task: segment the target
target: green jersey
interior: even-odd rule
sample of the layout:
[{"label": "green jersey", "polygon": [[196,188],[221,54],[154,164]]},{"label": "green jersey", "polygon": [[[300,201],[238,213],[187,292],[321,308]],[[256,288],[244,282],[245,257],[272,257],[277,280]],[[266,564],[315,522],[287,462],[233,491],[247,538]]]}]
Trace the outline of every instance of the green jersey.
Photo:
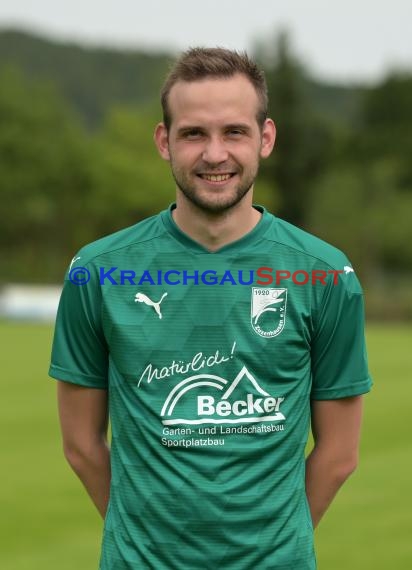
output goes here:
[{"label": "green jersey", "polygon": [[108,389],[112,436],[111,449],[112,476],[109,505],[105,521],[100,570],[152,569],[157,570],[287,570],[312,570],[316,567],[311,519],[305,492],[305,446],[308,438],[311,399],[328,400],[363,394],[370,389],[364,340],[363,299],[359,283],[347,258],[335,248],[260,209],[262,218],[252,232],[212,253],[180,230],[173,220],[171,209],[84,247],[73,260],[64,285],[57,318],[50,373],[54,378],[88,387]]}]

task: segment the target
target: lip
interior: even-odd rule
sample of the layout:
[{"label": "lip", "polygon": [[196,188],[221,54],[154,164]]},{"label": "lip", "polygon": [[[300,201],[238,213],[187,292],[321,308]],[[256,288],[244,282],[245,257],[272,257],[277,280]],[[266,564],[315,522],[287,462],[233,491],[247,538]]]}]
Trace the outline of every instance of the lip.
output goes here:
[{"label": "lip", "polygon": [[[204,183],[210,186],[216,187],[223,186],[229,183],[236,175],[236,173],[226,172],[215,172],[211,173],[199,173],[195,175]],[[210,180],[208,179],[203,177],[204,174],[214,175],[216,176],[229,174],[231,176],[230,177],[224,180],[216,181],[218,180]]]}]

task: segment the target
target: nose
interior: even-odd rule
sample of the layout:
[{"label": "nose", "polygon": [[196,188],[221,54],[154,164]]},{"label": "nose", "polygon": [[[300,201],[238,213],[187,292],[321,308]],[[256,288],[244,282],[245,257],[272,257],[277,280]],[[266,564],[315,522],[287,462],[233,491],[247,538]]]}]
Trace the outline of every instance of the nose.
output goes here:
[{"label": "nose", "polygon": [[207,141],[203,150],[202,157],[203,161],[212,164],[220,164],[228,159],[228,152],[225,145],[224,141],[219,137],[210,137]]}]

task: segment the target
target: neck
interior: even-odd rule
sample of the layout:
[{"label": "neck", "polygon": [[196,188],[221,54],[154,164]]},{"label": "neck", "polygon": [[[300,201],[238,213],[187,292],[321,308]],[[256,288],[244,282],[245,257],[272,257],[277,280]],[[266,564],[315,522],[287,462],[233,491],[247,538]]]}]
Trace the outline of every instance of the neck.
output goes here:
[{"label": "neck", "polygon": [[202,210],[190,201],[178,190],[176,198],[176,207],[173,211],[173,216],[174,220],[180,229],[189,236],[210,251],[215,251],[228,244],[241,238],[252,230],[257,224],[261,217],[261,213],[252,206],[252,192],[250,192],[237,204],[232,208],[223,212],[215,213]]}]

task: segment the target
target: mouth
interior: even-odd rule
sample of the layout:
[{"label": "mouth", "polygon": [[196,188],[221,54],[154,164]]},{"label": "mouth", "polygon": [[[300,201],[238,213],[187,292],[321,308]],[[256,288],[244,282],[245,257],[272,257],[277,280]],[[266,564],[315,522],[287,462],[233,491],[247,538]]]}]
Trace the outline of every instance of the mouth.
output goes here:
[{"label": "mouth", "polygon": [[197,176],[203,180],[204,180],[210,183],[217,184],[226,182],[234,176],[235,176],[235,173],[224,173],[214,174],[202,173],[198,173]]}]

